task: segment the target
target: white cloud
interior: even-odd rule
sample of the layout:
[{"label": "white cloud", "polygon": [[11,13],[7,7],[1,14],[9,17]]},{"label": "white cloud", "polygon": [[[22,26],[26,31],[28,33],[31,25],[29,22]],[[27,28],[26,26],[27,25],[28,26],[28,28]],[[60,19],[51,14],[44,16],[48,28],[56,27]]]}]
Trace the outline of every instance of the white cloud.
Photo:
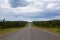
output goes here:
[{"label": "white cloud", "polygon": [[[14,19],[14,18],[12,14],[14,14],[14,15],[19,15],[22,14],[23,16],[25,15],[25,16],[34,16],[34,15],[38,15],[38,12],[40,12],[40,14],[39,15],[42,14],[42,12],[45,12],[46,11],[46,8],[49,11],[49,10],[60,10],[60,3],[59,2],[60,2],[60,0],[25,0],[31,3],[28,5],[24,7],[17,7],[17,8],[12,8],[9,2],[8,2],[9,0],[0,0],[0,8],[1,10],[0,10],[0,18],[4,18],[5,17],[7,18],[7,20],[11,20],[12,19],[12,20],[16,20],[16,19]],[[19,17],[17,17],[17,20],[20,20],[21,19],[21,20],[24,20],[24,19],[28,21],[33,21],[33,20],[50,20],[50,19],[46,19],[46,18],[37,18],[37,19],[25,18],[25,17],[19,16]],[[4,12],[3,14],[1,12]],[[59,18],[59,17],[56,17],[56,18]],[[12,14],[10,15],[11,12]],[[7,15],[7,14],[9,14]],[[19,19],[19,18],[21,18]],[[4,15],[5,14],[5,15]],[[10,15],[10,16],[9,15]],[[12,16],[11,15],[12,15]]]},{"label": "white cloud", "polygon": [[8,0],[2,0],[0,3],[0,8],[10,8],[10,4],[9,4]]},{"label": "white cloud", "polygon": [[56,2],[60,2],[60,0],[28,0],[26,1],[33,2],[31,1],[36,2],[38,1],[39,2],[51,2],[49,3]]},{"label": "white cloud", "polygon": [[[0,5],[0,8],[6,10],[4,11],[12,12],[16,12],[18,14],[19,13],[23,13],[36,12],[41,12],[45,10],[41,9],[38,8],[39,4],[41,4],[41,2],[40,3],[35,1],[33,1],[33,4],[30,4],[28,6],[24,7],[12,8],[11,8],[9,3],[8,0],[4,0],[6,1],[2,1]],[[32,1],[30,2],[32,3]],[[43,5],[41,5],[41,6],[42,6]],[[36,8],[36,6],[37,6],[37,7]]]},{"label": "white cloud", "polygon": [[50,3],[49,5],[48,3],[47,9],[56,9],[54,10],[60,9],[60,3]]},{"label": "white cloud", "polygon": [[[31,1],[31,4],[29,4],[28,6],[25,7],[11,8],[9,3],[8,0],[3,1],[0,3],[0,8],[9,9],[9,10],[14,10],[15,11],[23,12],[23,13],[26,12],[27,13],[27,12],[32,12],[35,11],[36,13],[37,11],[43,11],[43,9],[39,9],[38,6],[41,8],[42,7],[42,3],[41,2],[38,2],[37,0],[33,0],[33,1]],[[37,1],[37,2],[36,1]],[[40,5],[40,6],[39,5]]]},{"label": "white cloud", "polygon": [[45,2],[52,3],[60,2],[60,0],[41,0],[41,2]]},{"label": "white cloud", "polygon": [[56,16],[52,19],[60,19],[60,15]]},{"label": "white cloud", "polygon": [[[25,0],[31,2],[28,6],[24,7],[13,8],[9,7],[11,6],[8,1],[9,0],[2,0],[0,3],[0,8],[5,9],[9,9],[6,11],[10,10],[8,11],[15,12],[23,13],[36,12],[42,12],[46,9],[60,9],[60,3],[58,3],[60,1],[58,0]],[[48,2],[55,2],[55,1],[59,1],[57,3],[47,3]],[[43,1],[44,1],[44,2],[43,3]],[[45,1],[46,1],[46,2],[45,3]]]}]

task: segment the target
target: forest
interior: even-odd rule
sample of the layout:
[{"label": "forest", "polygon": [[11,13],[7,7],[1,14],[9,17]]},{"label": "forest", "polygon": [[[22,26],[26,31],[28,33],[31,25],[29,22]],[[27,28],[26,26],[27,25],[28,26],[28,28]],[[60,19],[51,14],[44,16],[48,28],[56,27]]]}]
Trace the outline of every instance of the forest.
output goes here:
[{"label": "forest", "polygon": [[33,21],[33,24],[38,27],[48,27],[46,28],[51,27],[56,28],[60,28],[60,20],[51,20],[47,21]]},{"label": "forest", "polygon": [[0,29],[11,28],[18,28],[16,27],[20,28],[23,27],[28,23],[25,21],[4,21],[0,22]]}]

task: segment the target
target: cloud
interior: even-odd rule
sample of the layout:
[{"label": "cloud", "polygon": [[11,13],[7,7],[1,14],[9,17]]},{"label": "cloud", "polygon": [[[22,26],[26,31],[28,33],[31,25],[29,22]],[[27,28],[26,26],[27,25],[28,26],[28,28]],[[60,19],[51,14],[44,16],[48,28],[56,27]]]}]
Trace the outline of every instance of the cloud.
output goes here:
[{"label": "cloud", "polygon": [[52,3],[58,3],[56,2],[60,3],[60,0],[41,0],[41,2],[45,2]]},{"label": "cloud", "polygon": [[[27,20],[27,21],[33,21],[33,20],[51,20],[51,19],[55,19],[56,16],[56,19],[60,19],[60,18],[59,18],[60,17],[60,0],[0,0],[0,19],[6,18],[6,20]],[[59,17],[58,16],[59,16]]]},{"label": "cloud", "polygon": [[60,3],[50,3],[49,5],[48,3],[47,9],[52,9],[56,10],[60,9]]},{"label": "cloud", "polygon": [[24,7],[28,5],[30,3],[25,0],[9,0],[9,2],[12,8],[13,6],[13,8],[20,7]]},{"label": "cloud", "polygon": [[0,0],[0,8],[10,8],[10,4],[9,4],[8,0]]},{"label": "cloud", "polygon": [[54,19],[60,19],[60,15],[56,16],[55,15]]}]

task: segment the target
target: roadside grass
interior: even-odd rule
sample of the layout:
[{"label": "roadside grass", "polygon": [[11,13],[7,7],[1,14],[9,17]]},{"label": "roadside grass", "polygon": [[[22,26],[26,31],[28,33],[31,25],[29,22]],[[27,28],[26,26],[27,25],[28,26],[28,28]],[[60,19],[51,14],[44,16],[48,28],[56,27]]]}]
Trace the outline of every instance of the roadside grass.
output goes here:
[{"label": "roadside grass", "polygon": [[33,27],[38,28],[45,31],[51,32],[57,34],[59,34],[60,36],[60,28],[56,28],[50,27],[51,28],[47,27],[49,28],[45,27],[40,27],[33,25],[32,24]]},{"label": "roadside grass", "polygon": [[21,28],[8,28],[6,29],[0,29],[0,35],[3,34],[9,33],[20,29]]},{"label": "roadside grass", "polygon": [[60,34],[60,28],[54,28],[50,27],[52,28],[41,27],[39,28],[47,31],[52,32],[56,34]]}]

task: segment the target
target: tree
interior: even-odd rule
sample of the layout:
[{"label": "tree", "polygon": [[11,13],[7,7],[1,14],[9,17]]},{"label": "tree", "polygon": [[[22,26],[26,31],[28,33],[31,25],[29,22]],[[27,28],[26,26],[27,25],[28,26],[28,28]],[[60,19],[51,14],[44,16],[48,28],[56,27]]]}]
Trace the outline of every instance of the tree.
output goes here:
[{"label": "tree", "polygon": [[5,22],[5,18],[4,17],[3,22]]}]

